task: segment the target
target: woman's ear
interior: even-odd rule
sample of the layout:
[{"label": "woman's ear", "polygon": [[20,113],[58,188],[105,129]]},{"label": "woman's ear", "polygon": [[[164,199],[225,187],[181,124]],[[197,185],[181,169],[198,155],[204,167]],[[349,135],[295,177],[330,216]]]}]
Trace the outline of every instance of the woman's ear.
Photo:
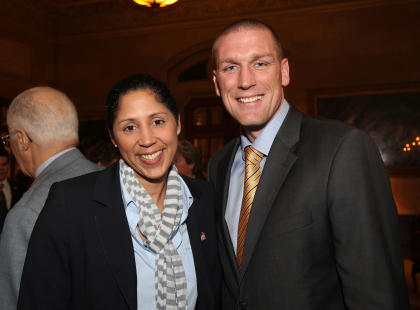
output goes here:
[{"label": "woman's ear", "polygon": [[111,141],[115,148],[119,147],[118,146],[114,138],[113,137],[112,133],[109,131],[109,128],[108,130],[108,134],[109,136]]},{"label": "woman's ear", "polygon": [[178,115],[177,126],[177,135],[179,135],[181,131],[181,124],[180,115]]}]

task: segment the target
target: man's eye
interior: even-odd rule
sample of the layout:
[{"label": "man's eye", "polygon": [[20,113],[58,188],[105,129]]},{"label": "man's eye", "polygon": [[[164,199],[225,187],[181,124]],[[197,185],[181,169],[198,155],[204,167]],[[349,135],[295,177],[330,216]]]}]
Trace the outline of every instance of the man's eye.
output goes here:
[{"label": "man's eye", "polygon": [[258,62],[254,65],[258,68],[262,68],[266,66],[267,64],[264,62]]},{"label": "man's eye", "polygon": [[230,66],[224,67],[223,70],[225,72],[231,71],[235,70],[236,66],[232,65]]}]

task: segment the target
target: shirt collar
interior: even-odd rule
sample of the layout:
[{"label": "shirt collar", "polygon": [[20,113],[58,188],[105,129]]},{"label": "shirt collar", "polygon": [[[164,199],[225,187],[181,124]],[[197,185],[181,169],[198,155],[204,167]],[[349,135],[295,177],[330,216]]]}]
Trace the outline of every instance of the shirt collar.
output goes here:
[{"label": "shirt collar", "polygon": [[37,167],[35,175],[35,178],[39,176],[46,167],[57,158],[63,154],[73,149],[75,149],[75,147],[70,147],[50,157],[40,165]]},{"label": "shirt collar", "polygon": [[285,98],[278,111],[269,123],[265,127],[263,130],[254,141],[252,144],[245,135],[240,135],[241,141],[241,145],[243,157],[244,157],[244,150],[247,146],[251,145],[266,156],[267,156],[270,150],[274,140],[289,110],[289,105]]}]

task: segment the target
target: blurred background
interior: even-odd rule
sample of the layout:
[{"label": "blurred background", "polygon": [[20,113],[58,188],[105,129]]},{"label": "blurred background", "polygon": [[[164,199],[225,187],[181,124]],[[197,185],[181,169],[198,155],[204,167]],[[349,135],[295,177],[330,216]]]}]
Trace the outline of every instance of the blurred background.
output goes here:
[{"label": "blurred background", "polygon": [[[389,172],[400,219],[407,273],[411,275],[412,265],[416,260],[420,190],[420,2],[413,0],[248,0],[180,0],[172,5],[164,7],[148,7],[139,5],[131,0],[0,0],[0,132],[6,134],[5,117],[9,103],[18,93],[33,86],[48,85],[64,91],[74,102],[78,110],[80,121],[80,147],[85,153],[92,152],[92,146],[107,140],[104,122],[104,104],[107,91],[122,77],[139,72],[150,74],[166,82],[180,106],[182,126],[181,138],[190,141],[201,153],[201,170],[204,175],[209,157],[229,140],[238,134],[239,127],[227,114],[215,94],[211,79],[211,46],[214,39],[224,26],[240,18],[257,18],[271,25],[280,36],[291,67],[291,84],[286,90],[286,100],[302,111],[321,116],[340,119],[363,129],[373,137],[377,143]],[[18,172],[12,160],[11,175]],[[409,275],[408,282],[412,292],[413,284]],[[413,308],[416,302],[416,295],[412,294]]]}]

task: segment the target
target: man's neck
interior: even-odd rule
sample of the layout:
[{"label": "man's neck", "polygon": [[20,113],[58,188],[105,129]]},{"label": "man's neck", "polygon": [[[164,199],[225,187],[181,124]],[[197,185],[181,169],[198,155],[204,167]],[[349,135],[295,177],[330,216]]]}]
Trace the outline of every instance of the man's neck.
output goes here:
[{"label": "man's neck", "polygon": [[33,177],[34,177],[37,170],[44,162],[53,156],[69,148],[74,147],[77,145],[73,142],[68,142],[70,143],[64,143],[62,144],[49,147],[46,147],[35,145],[35,151],[31,154],[33,154],[33,158],[32,158],[34,165],[33,173]]}]

